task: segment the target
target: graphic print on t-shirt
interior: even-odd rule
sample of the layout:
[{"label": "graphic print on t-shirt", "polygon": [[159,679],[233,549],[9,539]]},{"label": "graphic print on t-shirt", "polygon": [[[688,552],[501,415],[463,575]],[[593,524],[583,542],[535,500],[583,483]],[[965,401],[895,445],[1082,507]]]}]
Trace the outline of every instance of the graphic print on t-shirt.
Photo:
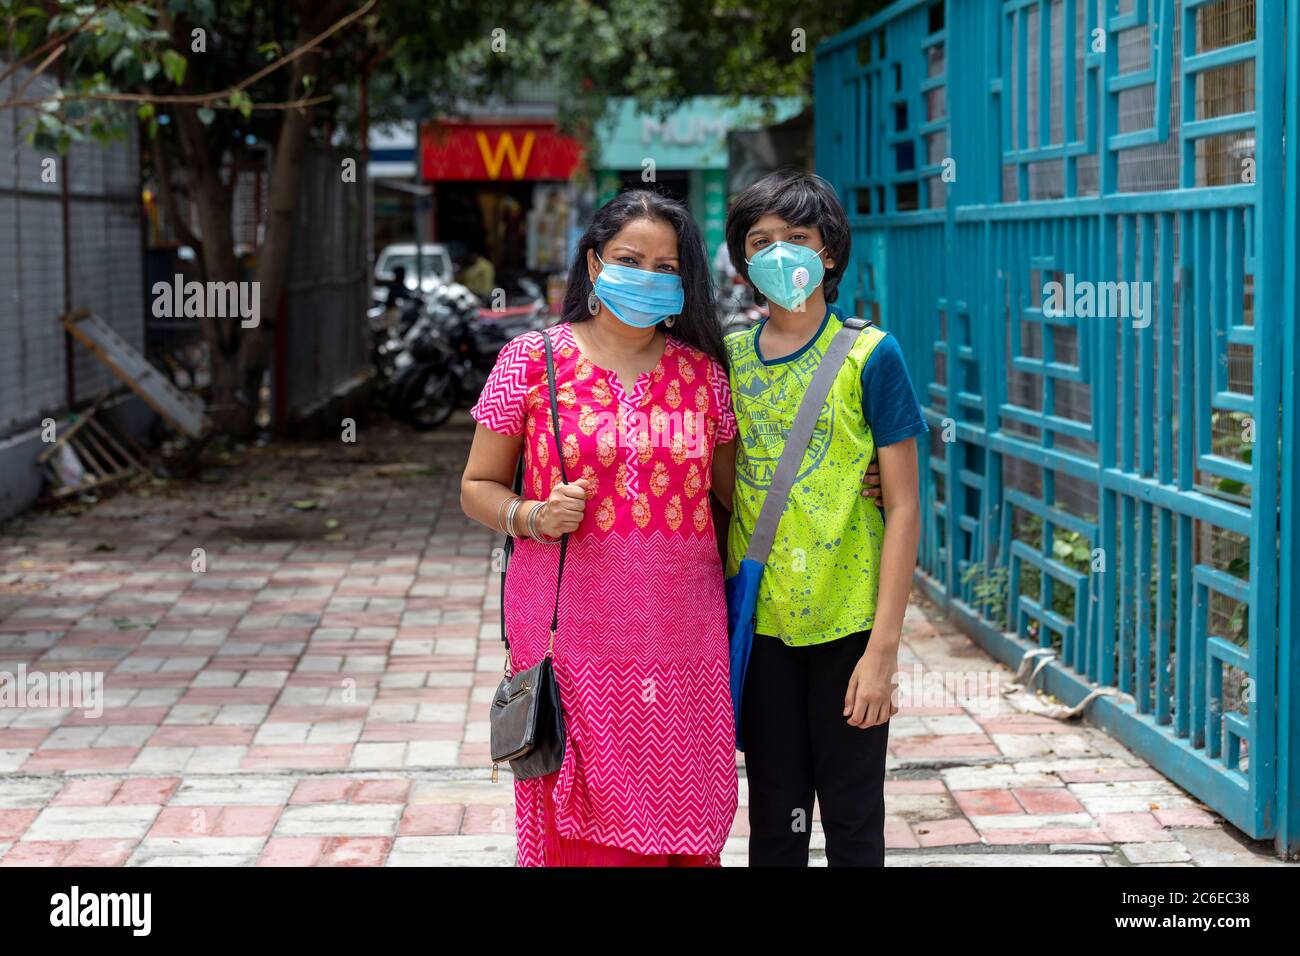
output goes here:
[{"label": "graphic print on t-shirt", "polygon": [[[820,362],[820,351],[813,349],[774,370],[764,366],[755,349],[746,349],[738,355],[733,353],[733,393],[738,390],[743,396],[747,414],[741,423],[737,479],[755,489],[767,490],[793,423],[789,413],[791,406],[797,409]],[[796,481],[803,479],[822,462],[831,444],[835,423],[834,402],[819,417]]]}]

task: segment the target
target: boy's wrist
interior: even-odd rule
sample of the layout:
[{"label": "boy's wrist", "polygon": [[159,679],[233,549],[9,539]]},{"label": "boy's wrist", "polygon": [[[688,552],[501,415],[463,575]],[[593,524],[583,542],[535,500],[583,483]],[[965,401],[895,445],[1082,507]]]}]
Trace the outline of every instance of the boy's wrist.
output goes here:
[{"label": "boy's wrist", "polygon": [[901,634],[899,629],[885,629],[873,628],[867,643],[866,653],[874,652],[878,654],[888,653],[897,654],[901,641]]}]

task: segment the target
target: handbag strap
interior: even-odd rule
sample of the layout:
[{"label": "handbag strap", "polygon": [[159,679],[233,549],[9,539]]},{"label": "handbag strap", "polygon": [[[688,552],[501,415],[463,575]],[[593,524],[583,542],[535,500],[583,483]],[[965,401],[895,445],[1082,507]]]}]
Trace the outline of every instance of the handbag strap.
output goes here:
[{"label": "handbag strap", "polygon": [[[506,632],[504,608],[507,576],[506,572],[514,549],[514,538],[507,533],[503,550],[504,558],[501,576],[500,589],[500,623],[501,639],[505,649],[509,652],[510,644]],[[524,468],[524,448],[522,445],[512,489],[515,494],[522,496]],[[507,652],[507,665],[509,660],[509,656]]]},{"label": "handbag strap", "polygon": [[[558,462],[562,483],[568,483],[563,454],[563,448],[560,429],[554,360],[550,337],[543,331],[541,335],[544,344],[547,372],[547,379],[552,426],[557,452]],[[554,638],[558,627],[560,592],[569,534],[561,534],[555,601],[550,628],[550,638],[547,655],[553,651]],[[504,552],[505,560],[501,582],[501,639],[508,652],[510,647],[505,624],[505,608],[506,569],[514,549],[514,538],[507,534]],[[524,458],[525,450],[522,446],[513,485],[513,490],[516,494],[523,495]]]},{"label": "handbag strap", "polygon": [[847,318],[835,335],[822,358],[804,395],[780,456],[745,552],[745,559],[765,564],[771,550],[779,523],[822,410],[831,388],[858,335],[869,324],[858,318]]},{"label": "handbag strap", "polygon": [[[550,410],[558,463],[562,483],[569,484],[564,460],[563,447],[560,428],[553,351],[550,337],[543,330],[542,334],[546,361]],[[560,543],[556,590],[547,654],[552,655],[558,623],[561,584],[569,536],[568,533],[562,533]]]}]

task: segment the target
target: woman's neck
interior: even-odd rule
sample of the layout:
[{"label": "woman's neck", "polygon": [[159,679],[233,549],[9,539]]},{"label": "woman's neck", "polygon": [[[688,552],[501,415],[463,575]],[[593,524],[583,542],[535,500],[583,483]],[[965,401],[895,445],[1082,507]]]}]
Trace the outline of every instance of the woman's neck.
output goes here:
[{"label": "woman's neck", "polygon": [[573,324],[574,329],[582,328],[578,335],[599,351],[614,357],[631,359],[656,350],[659,333],[658,326],[647,328],[636,328],[621,321],[608,312],[604,306],[590,321]]}]

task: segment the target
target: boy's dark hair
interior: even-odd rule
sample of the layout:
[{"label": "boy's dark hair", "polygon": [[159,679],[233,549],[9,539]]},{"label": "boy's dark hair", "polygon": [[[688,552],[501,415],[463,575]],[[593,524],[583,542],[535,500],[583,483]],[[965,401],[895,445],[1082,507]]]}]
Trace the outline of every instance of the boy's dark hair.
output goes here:
[{"label": "boy's dark hair", "polygon": [[[815,226],[820,230],[825,246],[825,255],[836,262],[834,268],[827,268],[822,285],[827,303],[836,301],[838,283],[847,267],[851,244],[850,227],[843,207],[830,183],[818,175],[799,169],[782,169],[765,176],[739,194],[728,214],[726,222],[726,241],[733,265],[744,279],[749,282],[746,248],[746,235],[756,222],[766,214],[775,214],[792,226]],[[761,303],[766,299],[755,289],[755,300]]]}]

